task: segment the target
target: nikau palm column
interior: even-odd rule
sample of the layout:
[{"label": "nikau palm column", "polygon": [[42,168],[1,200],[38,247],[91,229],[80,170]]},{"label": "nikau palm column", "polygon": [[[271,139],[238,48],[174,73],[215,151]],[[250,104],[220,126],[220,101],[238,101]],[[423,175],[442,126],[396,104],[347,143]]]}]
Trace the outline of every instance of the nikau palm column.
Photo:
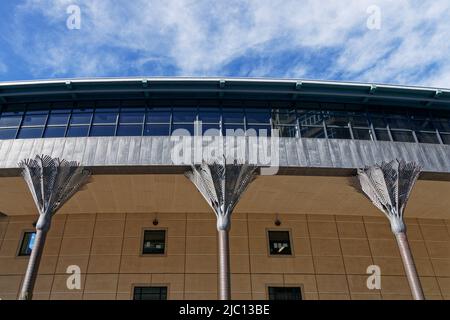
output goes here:
[{"label": "nikau palm column", "polygon": [[376,207],[382,211],[390,221],[391,229],[395,236],[397,241],[407,277],[414,300],[424,300],[423,292],[410,249],[406,234],[406,227],[403,220],[403,213],[413,187],[420,173],[420,167],[413,162],[407,163],[404,161],[395,160],[388,163],[384,163],[358,170],[358,175],[361,187],[363,191]]},{"label": "nikau palm column", "polygon": [[47,233],[50,228],[52,217],[87,181],[91,173],[82,167],[77,162],[62,160],[45,155],[37,156],[33,159],[26,159],[20,162],[18,166],[22,168],[22,174],[31,192],[34,201],[37,207],[39,215],[36,225],[36,235],[20,294],[19,300],[27,300],[31,299],[36,278],[44,246]]},{"label": "nikau palm column", "polygon": [[191,171],[186,172],[186,176],[190,179],[200,192],[214,211],[217,219],[219,268],[219,300],[227,300],[231,299],[230,288],[229,245],[229,232],[231,225],[231,215],[239,200],[249,185],[255,179],[257,167],[252,165],[235,163],[229,164],[216,162],[208,163],[204,162],[200,165],[193,165]]}]

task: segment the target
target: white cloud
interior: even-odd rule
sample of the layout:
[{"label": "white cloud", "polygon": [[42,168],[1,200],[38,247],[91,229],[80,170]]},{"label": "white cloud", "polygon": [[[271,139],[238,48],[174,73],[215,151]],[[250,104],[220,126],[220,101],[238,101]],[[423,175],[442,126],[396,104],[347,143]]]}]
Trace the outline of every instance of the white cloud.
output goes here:
[{"label": "white cloud", "polygon": [[[81,30],[69,30],[65,29],[66,7],[75,1],[55,0],[47,1],[29,0],[17,8],[14,31],[9,41],[16,52],[26,60],[36,77],[68,76],[98,76],[114,74],[149,74],[146,65],[162,65],[154,71],[159,72],[170,64],[178,75],[217,75],[241,72],[229,69],[231,62],[247,58],[255,62],[243,69],[248,76],[274,76],[340,79],[374,82],[388,82],[431,85],[450,87],[450,43],[448,39],[450,32],[450,4],[447,0],[401,1],[382,0],[316,1],[279,0],[219,1],[170,0],[162,1],[134,0],[126,3],[103,0],[79,1],[82,20]],[[381,8],[381,30],[370,30],[366,28],[367,7],[374,4]],[[31,25],[28,20],[31,14],[46,23]],[[320,53],[331,52],[324,60]],[[305,60],[300,57],[306,53],[310,58]],[[290,60],[298,52],[298,58]]]}]

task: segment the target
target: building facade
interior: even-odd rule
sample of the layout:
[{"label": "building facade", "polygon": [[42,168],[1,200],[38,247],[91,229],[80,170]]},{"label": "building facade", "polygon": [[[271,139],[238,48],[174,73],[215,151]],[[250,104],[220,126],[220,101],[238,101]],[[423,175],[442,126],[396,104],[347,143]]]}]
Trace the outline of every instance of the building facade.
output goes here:
[{"label": "building facade", "polygon": [[[426,299],[450,299],[450,99],[450,91],[442,89],[314,81],[231,79],[152,78],[148,79],[105,79],[0,83],[0,299],[14,299],[18,297],[34,239],[36,207],[17,166],[21,160],[43,154],[79,162],[92,172],[92,180],[55,215],[47,238],[32,299],[218,299],[218,241],[214,213],[194,186],[184,175],[195,158],[195,142],[185,136],[201,137],[202,152],[210,151],[208,136],[223,142],[230,136],[245,142],[245,156],[257,142],[258,155],[270,152],[269,162],[257,157],[256,165],[273,167],[271,173],[258,176],[243,196],[233,213],[229,240],[230,250],[231,299],[412,299],[398,249],[387,218],[359,191],[355,183],[356,169],[396,159],[418,163],[423,168],[405,212],[408,239]],[[379,268],[381,287],[369,288],[368,281],[374,266]],[[194,150],[188,157],[176,157],[180,141],[188,141],[183,150]]]}]

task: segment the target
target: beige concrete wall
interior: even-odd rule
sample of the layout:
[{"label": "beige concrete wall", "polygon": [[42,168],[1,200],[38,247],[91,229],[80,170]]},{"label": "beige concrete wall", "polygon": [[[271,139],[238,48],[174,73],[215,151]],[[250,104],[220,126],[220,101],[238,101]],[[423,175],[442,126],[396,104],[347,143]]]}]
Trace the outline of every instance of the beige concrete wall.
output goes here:
[{"label": "beige concrete wall", "polygon": [[[159,284],[168,286],[169,299],[217,299],[217,266],[215,222],[213,214],[167,214],[107,214],[88,214],[56,215],[47,240],[34,293],[34,299],[131,299],[133,284]],[[371,217],[293,214],[278,216],[282,223],[279,227],[274,226],[275,215],[238,213],[233,216],[230,243],[233,299],[267,299],[267,285],[301,285],[304,299],[410,299],[411,297],[396,244],[384,217]],[[450,299],[450,220],[428,219],[407,219],[408,233],[413,253],[427,299]],[[16,216],[12,217],[0,217],[0,299],[16,299],[29,257],[16,257],[23,231],[31,230],[35,216]],[[140,256],[141,236],[144,228],[155,228],[152,222],[156,216],[160,222],[157,228],[167,228],[167,254],[163,256]],[[288,257],[270,257],[268,253],[266,233],[268,229],[290,229],[294,254]],[[366,267],[373,264],[380,265],[382,274],[382,290],[368,290],[366,286]],[[70,265],[78,265],[82,271],[82,290],[68,290],[66,286],[66,268]]]}]

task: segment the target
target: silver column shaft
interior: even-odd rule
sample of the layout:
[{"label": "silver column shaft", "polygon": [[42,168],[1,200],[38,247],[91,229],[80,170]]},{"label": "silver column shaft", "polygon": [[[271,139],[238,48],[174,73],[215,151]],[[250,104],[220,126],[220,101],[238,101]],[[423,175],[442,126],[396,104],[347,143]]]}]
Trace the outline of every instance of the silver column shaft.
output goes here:
[{"label": "silver column shaft", "polygon": [[218,241],[219,275],[219,300],[231,300],[230,287],[230,274],[229,251],[229,230],[218,230]]},{"label": "silver column shaft", "polygon": [[19,300],[31,300],[38,271],[42,254],[44,247],[47,234],[47,231],[42,230],[38,229],[36,232],[35,241],[29,260],[26,272],[24,278],[19,298]]},{"label": "silver column shaft", "polygon": [[424,300],[424,295],[420,281],[417,272],[411,252],[409,244],[406,233],[397,233],[395,234],[401,256],[408,281],[414,300]]}]

